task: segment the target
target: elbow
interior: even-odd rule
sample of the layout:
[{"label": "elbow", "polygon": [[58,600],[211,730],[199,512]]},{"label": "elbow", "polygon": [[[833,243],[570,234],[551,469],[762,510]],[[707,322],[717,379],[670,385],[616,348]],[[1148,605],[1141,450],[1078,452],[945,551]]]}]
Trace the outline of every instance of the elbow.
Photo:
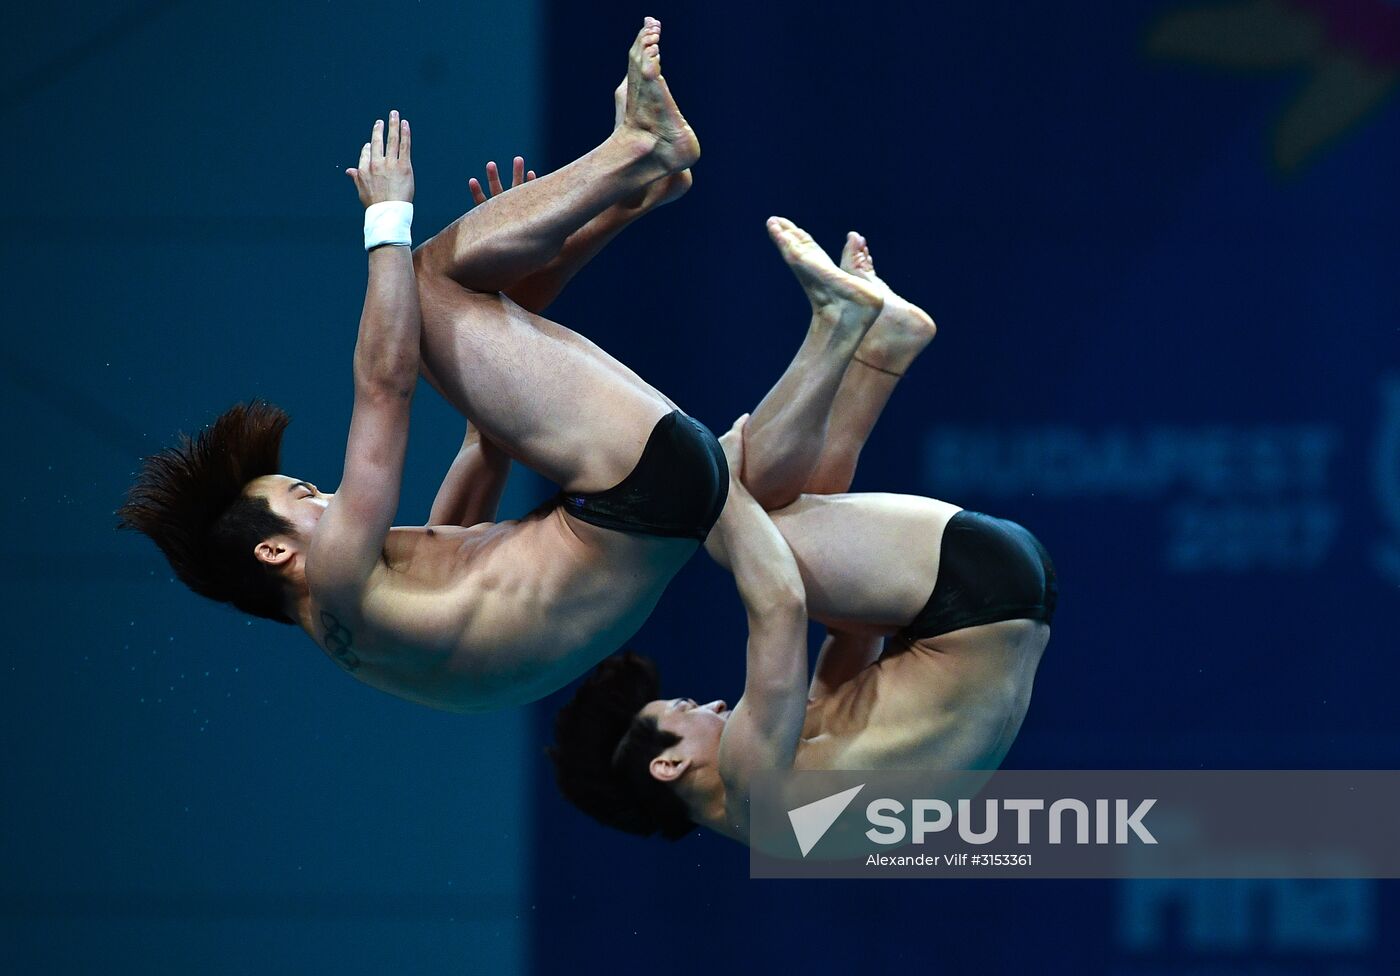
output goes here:
[{"label": "elbow", "polygon": [[367,341],[362,335],[357,343],[352,363],[356,393],[371,396],[408,397],[416,386],[420,370],[421,360],[417,340],[412,343]]},{"label": "elbow", "polygon": [[402,404],[411,401],[415,386],[411,383],[397,382],[391,378],[356,383],[356,401],[366,403]]},{"label": "elbow", "polygon": [[355,394],[357,399],[372,401],[390,401],[407,400],[412,397],[417,383],[416,362],[409,368],[399,368],[395,365],[384,364],[377,368],[361,368],[357,366],[355,370]]},{"label": "elbow", "polygon": [[751,594],[747,602],[750,615],[770,622],[790,624],[800,622],[805,626],[807,611],[805,591],[799,578],[774,581],[759,592]]}]

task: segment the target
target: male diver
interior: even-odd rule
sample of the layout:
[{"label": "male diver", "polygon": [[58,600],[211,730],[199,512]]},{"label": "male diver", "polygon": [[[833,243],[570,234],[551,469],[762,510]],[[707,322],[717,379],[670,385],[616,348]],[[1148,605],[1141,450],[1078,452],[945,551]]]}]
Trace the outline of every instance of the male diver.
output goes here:
[{"label": "male diver", "polygon": [[[985,770],[999,766],[1022,724],[1055,609],[1058,589],[1054,567],[1041,544],[1022,526],[928,498],[883,494],[847,494],[861,448],[899,378],[935,333],[931,318],[892,292],[877,276],[863,237],[849,235],[840,268],[879,287],[885,297],[882,312],[851,358],[825,421],[826,431],[796,501],[766,514],[741,481],[760,449],[752,429],[759,415],[788,405],[780,382],[754,413],[722,438],[732,475],[728,503],[705,546],[732,571],[747,615],[749,634],[743,694],[732,711],[723,702],[661,696],[657,668],[633,652],[609,658],[590,675],[556,717],[555,742],[549,751],[563,795],[601,823],[636,834],[680,838],[700,825],[747,844],[749,791],[755,774],[774,769],[822,770],[871,769]],[[827,637],[809,682],[806,636],[808,616],[827,624]],[[805,234],[793,246],[816,250]]]},{"label": "male diver", "polygon": [[[258,403],[234,407],[197,436],[148,459],[118,515],[158,543],[182,581],[199,593],[257,615],[302,627],[339,665],[367,684],[412,700],[451,710],[487,709],[530,701],[561,685],[626,640],[644,621],[669,580],[697,549],[722,507],[727,485],[723,455],[712,434],[595,345],[496,293],[561,252],[575,231],[655,184],[683,172],[699,157],[699,144],[660,76],[660,23],[648,18],[629,53],[624,120],[599,147],[559,171],[517,189],[509,206],[479,206],[411,254],[408,241],[413,185],[410,130],[396,113],[376,125],[350,175],[365,206],[369,280],[354,361],[354,403],[342,480],[334,494],[279,471],[280,440],[289,418],[279,409]],[[560,501],[516,522],[392,529],[407,441],[410,403],[421,365],[425,373],[491,444],[562,486]]]},{"label": "male diver", "polygon": [[[711,433],[590,341],[518,305],[509,294],[541,305],[577,265],[640,211],[682,193],[700,148],[660,73],[660,24],[648,17],[630,52],[621,122],[599,147],[565,167],[476,208],[409,255],[413,179],[409,128],[396,114],[376,126],[351,175],[365,208],[369,279],[354,361],[355,396],[343,478],[334,494],[280,472],[280,441],[289,418],[266,403],[236,406],[198,435],[147,460],[119,515],[160,545],[180,579],[197,592],[260,616],[299,626],[343,669],[376,688],[444,710],[479,710],[531,702],[566,683],[636,633],[673,575],[698,547],[722,510],[728,481],[723,452]],[[423,372],[480,433],[458,457],[427,527],[393,527],[419,357]],[[793,403],[834,390],[843,353],[831,336],[853,346],[878,315],[881,299],[872,287],[824,294],[818,284],[813,303],[825,331],[794,384]],[[557,501],[519,520],[490,523],[506,458],[518,459],[564,488]],[[783,451],[773,450],[772,464],[749,475],[751,490],[782,492],[790,479]],[[767,436],[781,442],[781,421]]]}]

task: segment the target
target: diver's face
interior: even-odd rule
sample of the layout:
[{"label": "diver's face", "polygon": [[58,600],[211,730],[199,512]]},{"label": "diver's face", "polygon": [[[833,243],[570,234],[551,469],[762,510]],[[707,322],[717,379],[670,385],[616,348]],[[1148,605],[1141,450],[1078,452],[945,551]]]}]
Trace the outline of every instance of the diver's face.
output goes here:
[{"label": "diver's face", "polygon": [[720,739],[730,714],[726,703],[719,699],[702,705],[689,698],[651,701],[640,712],[645,716],[655,718],[659,728],[680,737],[682,741],[671,747],[667,752],[677,751],[681,757],[690,759],[693,764],[711,764],[717,761]]},{"label": "diver's face", "polygon": [[257,478],[245,488],[245,494],[251,497],[261,497],[265,499],[271,511],[285,519],[292,525],[301,539],[309,540],[334,495],[320,492],[313,484],[284,475],[276,474]]}]

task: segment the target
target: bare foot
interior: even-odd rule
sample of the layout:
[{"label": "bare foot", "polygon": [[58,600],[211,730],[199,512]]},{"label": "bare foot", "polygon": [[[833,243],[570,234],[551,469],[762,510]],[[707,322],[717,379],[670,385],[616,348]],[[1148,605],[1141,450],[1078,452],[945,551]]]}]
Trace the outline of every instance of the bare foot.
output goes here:
[{"label": "bare foot", "polygon": [[767,223],[769,234],[806,293],[813,308],[814,326],[823,325],[832,328],[834,337],[860,342],[875,321],[883,306],[884,296],[880,288],[861,277],[847,272],[838,267],[807,233],[785,218],[771,216]]},{"label": "bare foot", "polygon": [[[685,194],[690,188],[693,182],[693,177],[689,168],[680,172],[671,174],[651,183],[631,196],[621,201],[620,205],[626,209],[647,211],[673,202]],[[624,120],[628,80],[625,78],[614,91],[615,113],[615,129],[622,127]]]},{"label": "bare foot", "polygon": [[648,17],[630,50],[622,126],[650,137],[654,143],[652,154],[668,174],[678,173],[694,164],[700,156],[699,141],[679,110],[661,73],[660,50],[661,24],[656,19]]},{"label": "bare foot", "polygon": [[935,336],[936,324],[926,312],[894,293],[884,281],[876,275],[868,244],[863,236],[851,231],[843,248],[840,265],[842,269],[873,284],[884,293],[884,307],[857,351],[858,358],[872,366],[902,374]]},{"label": "bare foot", "polygon": [[648,185],[644,190],[637,205],[640,209],[650,210],[673,202],[688,192],[694,182],[691,170],[687,168]]}]

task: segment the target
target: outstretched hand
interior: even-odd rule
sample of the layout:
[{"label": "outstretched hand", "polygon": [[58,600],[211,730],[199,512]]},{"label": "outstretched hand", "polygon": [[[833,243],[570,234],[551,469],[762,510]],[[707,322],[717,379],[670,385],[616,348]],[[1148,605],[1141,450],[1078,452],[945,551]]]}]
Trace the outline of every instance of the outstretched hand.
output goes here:
[{"label": "outstretched hand", "polygon": [[[480,182],[475,178],[469,179],[469,185],[475,205],[484,204],[491,197],[506,191],[501,182],[498,166],[495,161],[488,161],[486,168],[487,186],[490,191],[489,195],[484,191]],[[511,189],[522,183],[536,179],[537,175],[534,170],[526,171],[523,157],[517,156],[513,159]]]},{"label": "outstretched hand", "polygon": [[400,118],[398,111],[394,110],[390,114],[387,132],[383,120],[376,120],[370,139],[361,149],[358,166],[345,170],[356,186],[361,203],[367,208],[373,204],[389,201],[412,202],[414,191],[414,180],[411,162],[411,138],[408,121]]}]

